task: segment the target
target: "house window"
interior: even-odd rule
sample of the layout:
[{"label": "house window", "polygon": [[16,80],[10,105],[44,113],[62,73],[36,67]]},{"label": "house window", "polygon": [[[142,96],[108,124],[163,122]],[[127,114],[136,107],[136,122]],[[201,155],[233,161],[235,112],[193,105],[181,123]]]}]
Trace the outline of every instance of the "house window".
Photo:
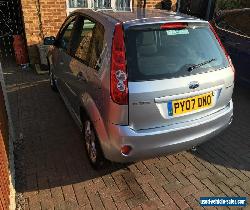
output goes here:
[{"label": "house window", "polygon": [[119,10],[127,10],[128,8],[132,8],[132,0],[67,0],[67,13],[68,15],[72,12],[77,9],[88,8],[111,8]]},{"label": "house window", "polygon": [[69,8],[83,8],[88,6],[86,5],[88,5],[86,0],[69,0]]}]

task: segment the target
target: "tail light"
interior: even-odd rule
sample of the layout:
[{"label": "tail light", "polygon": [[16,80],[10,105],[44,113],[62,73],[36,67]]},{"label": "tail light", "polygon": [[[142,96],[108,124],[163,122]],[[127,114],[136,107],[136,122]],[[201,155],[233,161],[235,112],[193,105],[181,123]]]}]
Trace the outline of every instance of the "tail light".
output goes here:
[{"label": "tail light", "polygon": [[166,23],[160,26],[160,29],[183,29],[187,27],[187,23],[177,22],[169,22],[171,23]]},{"label": "tail light", "polygon": [[115,27],[112,45],[111,66],[111,76],[110,85],[111,97],[114,102],[120,105],[127,105],[128,103],[128,78],[126,64],[125,46],[124,39],[124,34],[123,27],[121,23],[117,23]]},{"label": "tail light", "polygon": [[224,52],[228,60],[229,64],[231,68],[234,73],[234,79],[235,77],[235,69],[231,59],[225,48],[222,43],[220,39],[213,26],[209,23],[210,28],[215,36],[220,45]]}]

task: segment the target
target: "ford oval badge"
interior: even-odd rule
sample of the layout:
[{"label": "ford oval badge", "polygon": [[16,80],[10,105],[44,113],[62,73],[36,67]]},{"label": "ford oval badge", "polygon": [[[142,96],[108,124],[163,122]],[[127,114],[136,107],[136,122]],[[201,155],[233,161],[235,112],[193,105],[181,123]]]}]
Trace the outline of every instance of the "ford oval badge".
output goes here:
[{"label": "ford oval badge", "polygon": [[193,83],[192,81],[189,85],[190,90],[191,89],[195,89],[199,87],[199,83],[195,81]]}]

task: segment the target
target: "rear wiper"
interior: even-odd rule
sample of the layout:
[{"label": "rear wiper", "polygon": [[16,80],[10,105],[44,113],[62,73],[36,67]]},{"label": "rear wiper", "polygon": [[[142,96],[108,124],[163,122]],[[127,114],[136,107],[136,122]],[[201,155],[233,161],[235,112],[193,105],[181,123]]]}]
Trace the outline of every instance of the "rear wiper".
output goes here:
[{"label": "rear wiper", "polygon": [[188,66],[188,71],[191,72],[195,69],[205,65],[212,62],[216,60],[217,59],[213,58],[211,59],[198,64],[193,65],[189,67]]}]

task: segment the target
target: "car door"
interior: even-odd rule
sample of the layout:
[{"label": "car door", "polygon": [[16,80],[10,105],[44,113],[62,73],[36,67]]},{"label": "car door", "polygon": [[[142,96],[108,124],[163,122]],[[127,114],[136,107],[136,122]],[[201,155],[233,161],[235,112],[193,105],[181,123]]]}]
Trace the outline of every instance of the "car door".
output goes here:
[{"label": "car door", "polygon": [[57,86],[64,100],[70,101],[71,95],[73,94],[72,91],[67,83],[67,78],[69,73],[69,69],[72,58],[69,52],[69,49],[71,41],[72,34],[77,18],[77,16],[70,16],[63,25],[57,37],[55,45],[55,48],[52,53],[54,68],[54,72],[57,83]]},{"label": "car door", "polygon": [[81,15],[78,20],[72,36],[72,42],[70,45],[70,54],[74,57],[71,62],[70,67],[70,75],[67,80],[69,86],[75,94],[75,98],[72,99],[73,105],[75,112],[79,114],[79,109],[82,95],[85,94],[97,103],[96,101],[97,97],[100,93],[100,89],[101,85],[100,77],[98,72],[101,63],[100,58],[103,50],[104,28],[102,25],[92,18],[86,17]]}]

